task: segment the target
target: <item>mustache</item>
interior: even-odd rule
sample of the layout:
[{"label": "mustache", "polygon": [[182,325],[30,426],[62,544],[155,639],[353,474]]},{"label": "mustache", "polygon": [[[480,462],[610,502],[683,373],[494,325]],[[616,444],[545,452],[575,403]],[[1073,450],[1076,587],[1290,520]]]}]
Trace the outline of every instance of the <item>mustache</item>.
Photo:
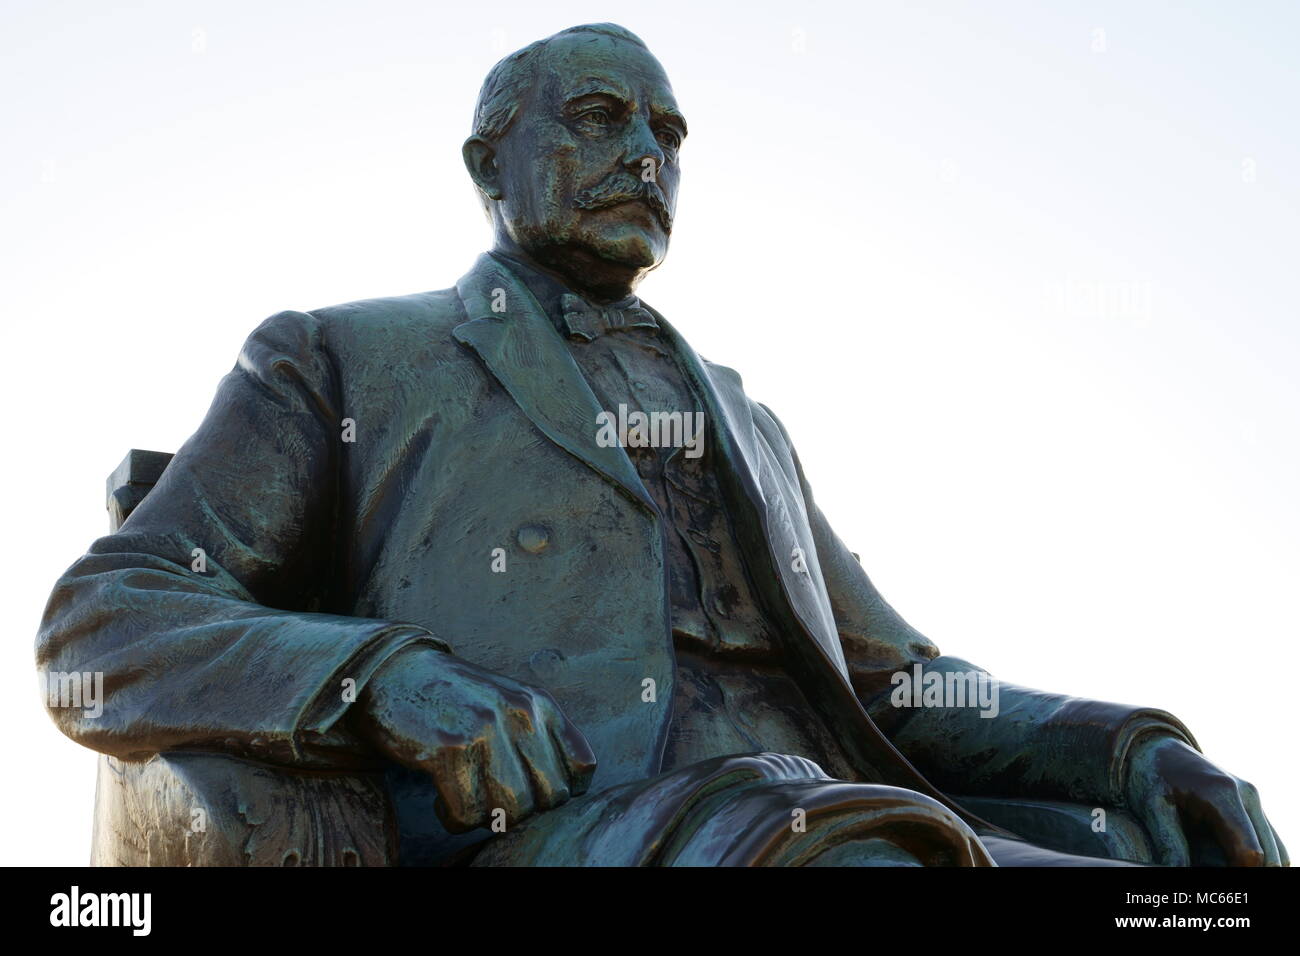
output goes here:
[{"label": "mustache", "polygon": [[640,201],[649,206],[666,234],[672,231],[672,217],[666,198],[657,183],[644,181],[628,173],[615,173],[591,188],[582,191],[575,197],[574,204],[576,208],[589,211],[606,209],[628,202]]}]

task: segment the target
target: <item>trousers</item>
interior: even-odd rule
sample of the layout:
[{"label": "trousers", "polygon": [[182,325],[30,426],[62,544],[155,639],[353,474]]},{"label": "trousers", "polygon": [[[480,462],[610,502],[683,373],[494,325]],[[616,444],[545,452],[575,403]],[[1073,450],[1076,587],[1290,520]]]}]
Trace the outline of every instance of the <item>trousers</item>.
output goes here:
[{"label": "trousers", "polygon": [[493,838],[472,860],[474,866],[1121,866],[1142,864],[1061,853],[1008,835],[975,830],[938,800],[903,788],[830,779],[816,762],[795,755],[760,753],[712,758],[650,778],[579,797]]}]

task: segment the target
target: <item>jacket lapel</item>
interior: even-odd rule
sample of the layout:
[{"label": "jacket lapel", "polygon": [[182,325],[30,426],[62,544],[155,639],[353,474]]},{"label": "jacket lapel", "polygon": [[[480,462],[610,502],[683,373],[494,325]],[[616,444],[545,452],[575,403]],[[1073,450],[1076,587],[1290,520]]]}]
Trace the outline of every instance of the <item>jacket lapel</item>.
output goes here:
[{"label": "jacket lapel", "polygon": [[[510,271],[484,253],[471,271],[456,284],[469,319],[453,329],[454,338],[474,350],[524,413],[550,440],[579,459],[654,513],[656,508],[625,451],[619,446],[603,447],[597,443],[599,403],[569,352],[565,342],[530,292]],[[504,311],[492,311],[494,302],[504,304]]]}]

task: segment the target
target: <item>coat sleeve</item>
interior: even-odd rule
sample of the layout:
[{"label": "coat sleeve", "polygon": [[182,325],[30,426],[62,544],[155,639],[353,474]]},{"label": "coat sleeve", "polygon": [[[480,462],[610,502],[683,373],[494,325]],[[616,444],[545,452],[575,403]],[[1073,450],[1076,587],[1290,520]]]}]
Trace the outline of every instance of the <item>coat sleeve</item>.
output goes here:
[{"label": "coat sleeve", "polygon": [[[929,779],[946,792],[973,796],[1032,797],[1122,806],[1125,757],[1133,742],[1148,734],[1170,735],[1198,747],[1190,731],[1175,717],[1163,710],[1076,698],[997,681],[988,672],[959,658],[941,655],[938,647],[904,620],[882,597],[856,558],[836,534],[815,501],[785,427],[764,407],[781,432],[794,460],[812,528],[816,550],[853,686],[868,713],[899,751]],[[902,706],[902,673],[912,682],[969,680],[969,674],[983,675],[996,694],[996,708],[982,706]]]},{"label": "coat sleeve", "polygon": [[68,695],[47,694],[47,709],[62,732],[87,747],[123,758],[181,749],[216,751],[292,767],[365,766],[373,759],[339,719],[378,665],[402,647],[422,643],[445,651],[447,646],[421,626],[319,612],[335,558],[334,522],[342,431],[336,375],[315,316],[285,311],[268,319],[248,338],[197,432],[180,448],[159,481],[116,533],[100,539],[58,579],[45,611],[36,642],[36,660],[50,688],[74,672],[88,689],[103,686],[96,706],[69,706]]}]

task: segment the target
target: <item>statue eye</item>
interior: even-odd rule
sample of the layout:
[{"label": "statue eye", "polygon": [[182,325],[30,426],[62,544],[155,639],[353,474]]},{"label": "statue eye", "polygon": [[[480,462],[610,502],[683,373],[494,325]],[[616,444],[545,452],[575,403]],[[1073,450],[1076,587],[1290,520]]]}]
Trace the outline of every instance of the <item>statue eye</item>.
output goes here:
[{"label": "statue eye", "polygon": [[609,112],[602,108],[593,108],[583,112],[579,117],[581,121],[595,127],[602,128],[606,127],[610,124],[611,118]]},{"label": "statue eye", "polygon": [[681,144],[681,140],[677,133],[668,128],[661,128],[656,133],[657,141],[664,147],[671,150],[677,150]]}]

